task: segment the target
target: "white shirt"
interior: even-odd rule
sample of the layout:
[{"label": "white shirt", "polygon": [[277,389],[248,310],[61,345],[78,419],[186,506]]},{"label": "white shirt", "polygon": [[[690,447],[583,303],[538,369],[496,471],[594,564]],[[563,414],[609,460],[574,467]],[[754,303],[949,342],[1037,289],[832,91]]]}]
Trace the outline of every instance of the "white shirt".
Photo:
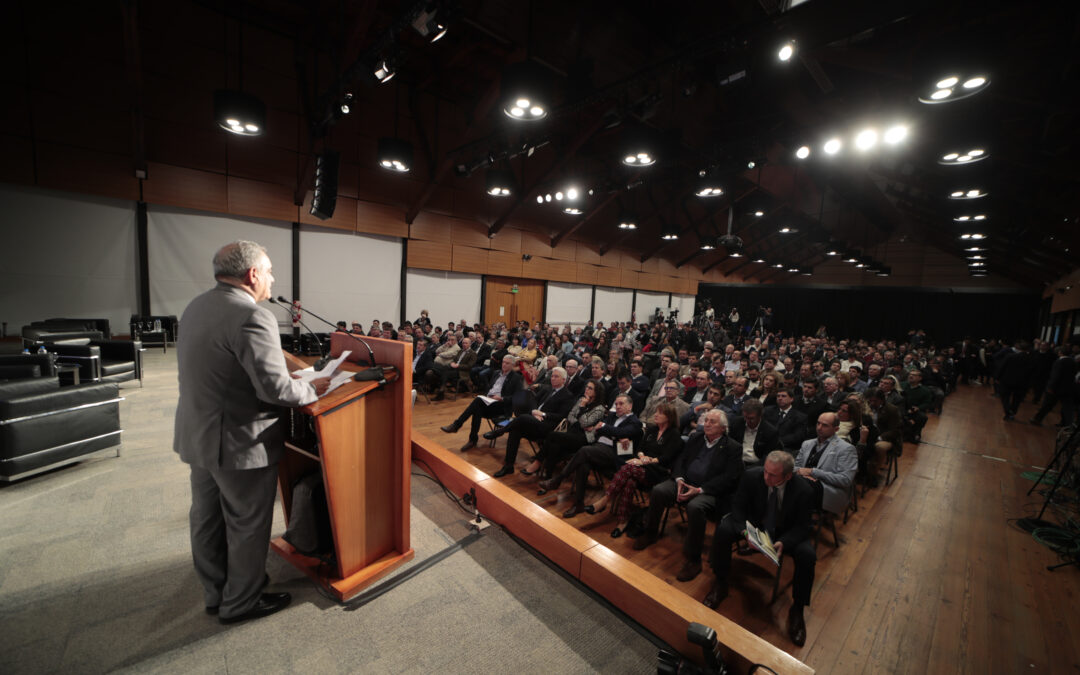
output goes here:
[{"label": "white shirt", "polygon": [[754,446],[758,429],[751,429],[748,425],[744,431],[742,447],[743,448],[742,459],[744,463],[758,463],[758,458],[754,450]]}]

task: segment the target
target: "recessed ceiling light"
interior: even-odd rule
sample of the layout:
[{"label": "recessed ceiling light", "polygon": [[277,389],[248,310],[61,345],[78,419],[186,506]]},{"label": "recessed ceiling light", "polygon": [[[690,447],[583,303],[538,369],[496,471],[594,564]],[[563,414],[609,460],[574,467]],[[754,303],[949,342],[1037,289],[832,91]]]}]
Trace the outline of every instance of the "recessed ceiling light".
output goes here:
[{"label": "recessed ceiling light", "polygon": [[798,148],[795,154],[797,158],[801,159],[805,159],[809,156],[811,151],[809,147],[804,145]]},{"label": "recessed ceiling light", "polygon": [[937,104],[950,103],[964,99],[977,93],[989,86],[989,79],[985,74],[970,73],[966,74],[951,74],[936,81],[932,87],[928,85],[923,94],[918,97],[919,101],[925,104]]},{"label": "recessed ceiling light", "polygon": [[761,210],[757,210],[752,214],[756,217],[763,217],[765,213]]},{"label": "recessed ceiling light", "polygon": [[778,59],[783,62],[786,62],[790,60],[794,54],[794,42],[788,42],[781,46],[777,53]]},{"label": "recessed ceiling light", "polygon": [[876,145],[878,138],[877,130],[871,129],[866,129],[860,132],[859,132],[855,139],[855,145],[858,150],[863,151],[869,150]]},{"label": "recessed ceiling light", "polygon": [[783,269],[784,265],[781,263],[775,263],[771,265],[771,267],[779,269]]},{"label": "recessed ceiling light", "polygon": [[977,88],[983,86],[986,82],[986,77],[977,76],[967,80],[963,84],[963,88],[968,90]]},{"label": "recessed ceiling light", "polygon": [[959,151],[950,152],[942,156],[938,163],[945,166],[965,164],[984,160],[989,157],[989,153],[983,148],[976,147],[962,153]]},{"label": "recessed ceiling light", "polygon": [[766,261],[762,258],[757,258],[752,261],[752,262],[758,264],[764,264]]},{"label": "recessed ceiling light", "polygon": [[937,82],[935,86],[939,89],[945,89],[950,88],[954,86],[959,82],[959,78],[955,76],[951,76]]},{"label": "recessed ceiling light", "polygon": [[840,139],[836,138],[830,139],[824,144],[823,149],[826,154],[833,155],[837,154],[842,149],[842,143]]},{"label": "recessed ceiling light", "polygon": [[884,142],[891,145],[897,144],[903,141],[908,135],[908,127],[904,125],[898,124],[887,129],[883,138]]},{"label": "recessed ceiling light", "polygon": [[736,258],[742,257],[742,253],[738,251],[733,251],[729,253],[730,258],[731,257]]}]

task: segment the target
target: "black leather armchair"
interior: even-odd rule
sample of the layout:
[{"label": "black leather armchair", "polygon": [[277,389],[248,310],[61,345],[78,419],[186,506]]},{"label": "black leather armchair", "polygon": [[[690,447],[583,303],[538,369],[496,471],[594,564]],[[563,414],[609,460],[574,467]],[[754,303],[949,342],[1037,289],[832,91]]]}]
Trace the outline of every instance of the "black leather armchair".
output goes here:
[{"label": "black leather armchair", "polygon": [[120,427],[118,385],[114,383],[96,383],[60,388],[57,377],[27,379],[0,382],[0,481],[9,482],[60,466],[78,461],[88,455],[112,448],[119,457],[122,431]]},{"label": "black leather armchair", "polygon": [[47,377],[55,377],[56,373],[53,356],[49,355],[29,354],[6,354],[0,356],[0,380]]},{"label": "black leather armchair", "polygon": [[136,340],[76,340],[47,344],[46,349],[56,354],[58,363],[72,363],[80,366],[80,380],[86,382],[122,382],[137,379],[142,383],[141,343]]}]

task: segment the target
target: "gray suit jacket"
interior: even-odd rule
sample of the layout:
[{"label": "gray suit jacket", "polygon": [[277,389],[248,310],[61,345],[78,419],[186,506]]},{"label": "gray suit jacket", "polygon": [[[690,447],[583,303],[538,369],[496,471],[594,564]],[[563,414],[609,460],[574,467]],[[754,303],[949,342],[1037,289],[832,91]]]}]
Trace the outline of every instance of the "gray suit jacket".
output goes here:
[{"label": "gray suit jacket", "polygon": [[[837,515],[843,513],[850,499],[851,492],[858,467],[858,457],[856,448],[834,434],[825,448],[812,472],[812,477],[821,482],[824,489],[823,502],[823,509]],[[817,442],[816,437],[803,443],[796,459],[796,467],[804,467]]]},{"label": "gray suit jacket", "polygon": [[249,294],[239,288],[219,283],[216,287],[196,297],[182,315],[183,334],[177,344],[179,395],[174,431],[174,449],[184,462],[209,469],[249,469],[269,466],[279,461],[283,450],[283,432],[276,406],[300,406],[318,400],[312,385],[290,378],[281,348],[278,327],[273,315],[267,308],[257,305]]}]

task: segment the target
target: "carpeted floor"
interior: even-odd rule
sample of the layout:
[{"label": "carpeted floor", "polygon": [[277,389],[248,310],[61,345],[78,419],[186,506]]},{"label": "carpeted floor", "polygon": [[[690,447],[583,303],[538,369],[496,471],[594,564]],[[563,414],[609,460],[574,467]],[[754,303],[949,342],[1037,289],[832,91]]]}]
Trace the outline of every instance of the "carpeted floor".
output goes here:
[{"label": "carpeted floor", "polygon": [[[602,603],[532,555],[496,526],[470,538],[464,515],[431,480],[414,476],[412,492],[412,543],[417,555],[405,570],[437,555],[435,563],[394,586],[395,574],[360,597],[364,601],[343,606],[323,596],[307,579],[272,554],[267,561],[274,588],[291,591],[294,601],[287,610],[259,621],[228,627],[205,615],[190,560],[187,528],[188,470],[170,450],[176,395],[175,352],[148,351],[144,388],[127,382],[122,388],[124,437],[123,456],[97,458],[0,488],[0,635],[5,673],[42,672],[92,673],[118,670],[189,673],[264,672],[593,672],[642,673],[655,671],[657,646]],[[275,535],[284,529],[279,507],[275,514]]]}]

